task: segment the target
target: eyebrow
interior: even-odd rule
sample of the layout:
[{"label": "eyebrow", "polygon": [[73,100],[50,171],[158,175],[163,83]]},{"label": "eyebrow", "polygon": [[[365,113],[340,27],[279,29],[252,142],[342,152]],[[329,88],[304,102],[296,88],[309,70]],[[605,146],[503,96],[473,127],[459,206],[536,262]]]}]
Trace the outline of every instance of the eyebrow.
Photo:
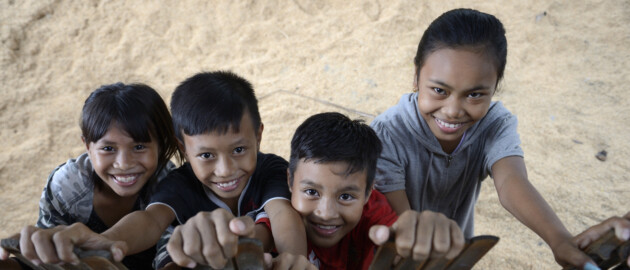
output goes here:
[{"label": "eyebrow", "polygon": [[[312,180],[308,179],[302,179],[304,180],[300,180],[300,184],[316,188],[321,189],[322,187],[323,186],[319,184]],[[362,190],[356,185],[349,185],[339,190],[339,192],[347,192],[349,191],[358,192]]]},{"label": "eyebrow", "polygon": [[[239,140],[233,142],[228,146],[233,146],[245,144],[248,141],[244,138],[240,138]],[[212,151],[216,150],[215,148],[211,147],[202,146],[198,148],[197,147],[196,151]]]},{"label": "eyebrow", "polygon": [[[488,90],[490,87],[482,85],[478,85],[466,90],[465,91],[465,92],[481,90]],[[442,81],[435,79],[429,79],[429,81],[444,87],[452,89],[453,87]]]}]

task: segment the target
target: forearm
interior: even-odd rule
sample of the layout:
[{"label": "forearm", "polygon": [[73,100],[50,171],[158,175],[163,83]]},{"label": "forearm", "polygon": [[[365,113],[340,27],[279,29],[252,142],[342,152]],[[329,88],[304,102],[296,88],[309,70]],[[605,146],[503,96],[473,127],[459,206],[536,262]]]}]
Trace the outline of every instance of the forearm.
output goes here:
[{"label": "forearm", "polygon": [[399,190],[391,192],[385,193],[384,194],[393,210],[397,213],[396,214],[400,216],[401,214],[407,210],[411,209],[409,201],[405,190]]},{"label": "forearm", "polygon": [[276,249],[280,253],[286,252],[289,253],[306,256],[307,255],[306,236],[305,228],[300,215],[292,207],[288,201],[282,200],[275,200],[265,205],[265,210],[269,216],[272,232],[272,234]]},{"label": "forearm", "polygon": [[521,222],[537,234],[548,244],[552,247],[559,241],[570,240],[572,236],[567,230],[554,212],[544,199],[538,192],[527,180],[515,182],[509,185],[505,185],[499,193],[499,198],[502,205],[507,210]]},{"label": "forearm", "polygon": [[145,250],[155,245],[164,231],[165,231],[173,217],[172,211],[170,216],[166,213],[158,213],[152,212],[148,211],[136,211],[129,214],[124,217],[108,230],[101,234],[111,240],[122,241],[126,242],[128,249],[127,254],[134,254]]}]

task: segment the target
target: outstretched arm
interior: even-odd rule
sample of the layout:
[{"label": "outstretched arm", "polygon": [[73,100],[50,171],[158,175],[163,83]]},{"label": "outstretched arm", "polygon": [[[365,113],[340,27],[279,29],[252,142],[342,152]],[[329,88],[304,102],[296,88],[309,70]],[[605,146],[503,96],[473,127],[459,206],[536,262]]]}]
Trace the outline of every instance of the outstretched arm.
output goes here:
[{"label": "outstretched arm", "polygon": [[304,224],[299,213],[293,208],[288,200],[275,199],[277,200],[268,201],[264,208],[269,218],[271,225],[271,229],[276,249],[277,249],[278,253],[291,253],[297,255],[307,256],[306,235]]},{"label": "outstretched arm", "polygon": [[160,204],[153,204],[144,210],[132,212],[124,217],[108,230],[101,234],[111,240],[118,241],[122,241],[126,242],[128,250],[125,254],[134,254],[140,252],[149,248],[156,244],[161,236],[169,225],[175,218],[175,213],[167,206]]},{"label": "outstretched arm", "polygon": [[529,181],[527,177],[526,167],[523,158],[516,156],[510,156],[497,161],[492,167],[492,173],[499,199],[504,208],[507,210],[520,221],[540,236],[551,248],[557,262],[563,266],[570,265],[582,267],[588,262],[592,262],[589,258],[574,245],[571,240],[572,236],[567,230],[551,208]]}]

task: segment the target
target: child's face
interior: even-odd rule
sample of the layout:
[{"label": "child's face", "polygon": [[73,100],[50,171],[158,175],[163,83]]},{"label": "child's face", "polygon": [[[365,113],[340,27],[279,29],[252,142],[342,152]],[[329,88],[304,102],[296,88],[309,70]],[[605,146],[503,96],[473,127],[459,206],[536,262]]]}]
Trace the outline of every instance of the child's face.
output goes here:
[{"label": "child's face", "polygon": [[254,130],[251,117],[245,112],[240,122],[239,132],[235,132],[231,127],[226,134],[214,132],[191,136],[183,134],[184,143],[183,148],[186,160],[190,163],[195,175],[203,184],[209,188],[220,198],[229,205],[237,200],[255,169],[262,132],[262,124],[258,130]]},{"label": "child's face", "polygon": [[121,197],[125,197],[137,195],[142,188],[148,181],[155,172],[157,168],[159,148],[154,139],[148,143],[137,142],[115,123],[112,123],[104,136],[96,142],[92,142],[86,143],[87,150],[93,167],[96,173],[111,190]]},{"label": "child's face", "polygon": [[447,48],[437,50],[429,55],[416,78],[416,85],[419,91],[418,100],[418,108],[422,116],[440,143],[443,149],[449,152],[455,149],[466,130],[486,115],[497,84],[497,70],[492,60],[486,55],[463,49],[452,49]]},{"label": "child's face", "polygon": [[300,213],[303,219],[309,241],[317,247],[330,247],[336,244],[357,225],[361,218],[364,204],[368,201],[369,195],[365,195],[367,175],[365,171],[357,172],[345,177],[345,171],[348,165],[346,162],[317,163],[310,161],[306,162],[300,160],[294,173],[294,179],[291,187],[290,185],[292,206]]}]

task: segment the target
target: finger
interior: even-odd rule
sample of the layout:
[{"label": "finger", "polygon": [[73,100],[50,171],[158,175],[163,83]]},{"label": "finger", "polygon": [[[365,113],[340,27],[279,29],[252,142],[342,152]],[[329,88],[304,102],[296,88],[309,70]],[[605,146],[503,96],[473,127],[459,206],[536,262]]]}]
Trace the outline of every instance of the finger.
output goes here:
[{"label": "finger", "polygon": [[451,247],[451,241],[450,232],[451,234],[450,224],[449,220],[444,216],[438,215],[434,224],[434,228],[433,245],[431,248],[430,255],[431,258],[440,258],[444,257]]},{"label": "finger", "polygon": [[20,251],[25,258],[29,259],[33,263],[37,265],[41,264],[41,260],[37,254],[35,247],[31,239],[32,234],[39,228],[32,226],[26,226],[21,230],[20,235],[20,242],[19,240],[20,247]]},{"label": "finger", "polygon": [[[60,258],[57,255],[57,251],[52,239],[53,232],[50,230],[36,230],[31,236],[31,241],[40,260],[45,263],[56,263],[60,262]],[[73,262],[72,260],[68,260],[65,262]]]},{"label": "finger", "polygon": [[273,267],[273,258],[271,254],[269,253],[264,253],[264,259],[263,257],[265,268],[266,269],[272,269]]},{"label": "finger", "polygon": [[369,233],[369,237],[375,244],[380,246],[381,245],[385,243],[386,243],[389,238],[390,231],[388,227],[383,225],[375,225],[370,228]]},{"label": "finger", "polygon": [[199,224],[204,227],[209,226],[213,228],[214,224],[207,224],[205,217],[198,215],[188,220],[185,224],[180,226],[182,241],[182,248],[185,254],[199,264],[208,265],[210,263],[206,258],[203,251],[204,245],[219,245],[215,244],[207,244],[212,243],[212,239],[215,239],[215,234],[203,233],[199,231]]},{"label": "finger", "polygon": [[[85,225],[81,223],[75,223],[62,230],[60,230],[52,235],[52,239],[58,256],[62,261],[67,262],[79,263],[79,259],[74,252],[73,247],[80,247],[84,249],[97,250],[114,250],[123,248],[126,252],[126,244],[119,243],[115,245],[116,242],[112,241],[105,237],[95,232],[94,232]],[[113,252],[113,255],[115,255],[122,252]],[[118,257],[122,257],[122,255],[117,255]]]},{"label": "finger", "polygon": [[10,253],[3,248],[0,247],[0,260],[7,260],[10,254]]},{"label": "finger", "polygon": [[255,223],[252,218],[251,218],[247,216],[244,216],[240,217],[234,218],[230,221],[229,226],[230,230],[237,235],[252,238],[255,236]]},{"label": "finger", "polygon": [[438,214],[433,212],[425,211],[419,215],[418,219],[418,224],[415,228],[415,235],[412,236],[417,239],[415,239],[415,243],[413,247],[413,259],[419,261],[426,260],[424,259],[428,258],[432,250],[433,240],[435,236],[435,226],[436,218],[438,218]]},{"label": "finger", "polygon": [[618,239],[624,241],[626,241],[630,239],[630,220],[623,218],[619,218],[619,219],[615,221],[613,225],[615,229],[615,233]]},{"label": "finger", "polygon": [[465,239],[463,235],[463,233],[457,223],[451,220],[450,227],[451,244],[451,248],[447,253],[445,256],[448,260],[453,259],[461,253],[465,245]]},{"label": "finger", "polygon": [[630,220],[625,218],[617,217],[611,217],[603,222],[590,228],[576,236],[573,240],[574,244],[583,249],[587,247],[591,243],[599,238],[610,230],[615,228],[615,233],[618,238],[624,240],[630,237]]},{"label": "finger", "polygon": [[416,240],[415,237],[415,229],[418,221],[414,213],[410,211],[405,211],[399,218],[392,226],[392,228],[395,234],[395,242],[397,253],[403,257],[407,258],[411,256],[412,248]]},{"label": "finger", "polygon": [[186,255],[183,249],[183,242],[181,233],[181,229],[182,225],[175,228],[167,244],[167,250],[173,262],[180,266],[189,268],[193,268],[196,266],[196,262],[191,258]]},{"label": "finger", "polygon": [[[195,223],[195,227],[199,235],[199,239],[201,239],[201,246],[200,248],[203,259],[207,264],[216,269],[221,269],[227,265],[228,259],[224,254],[223,248],[218,239],[218,235],[217,226],[223,226],[221,233],[226,233],[232,234],[226,227],[227,221],[219,221],[212,219],[216,217],[208,213],[204,219],[197,219]],[[186,242],[184,242],[185,246]]]},{"label": "finger", "polygon": [[[236,255],[238,246],[238,235],[232,232],[231,227],[232,220],[234,219],[232,215],[223,213],[219,213],[214,215],[213,221],[215,225],[215,233],[219,244],[221,248],[221,254],[226,260],[232,258]],[[244,230],[244,224],[240,221],[235,221],[237,226],[240,229]]]}]

